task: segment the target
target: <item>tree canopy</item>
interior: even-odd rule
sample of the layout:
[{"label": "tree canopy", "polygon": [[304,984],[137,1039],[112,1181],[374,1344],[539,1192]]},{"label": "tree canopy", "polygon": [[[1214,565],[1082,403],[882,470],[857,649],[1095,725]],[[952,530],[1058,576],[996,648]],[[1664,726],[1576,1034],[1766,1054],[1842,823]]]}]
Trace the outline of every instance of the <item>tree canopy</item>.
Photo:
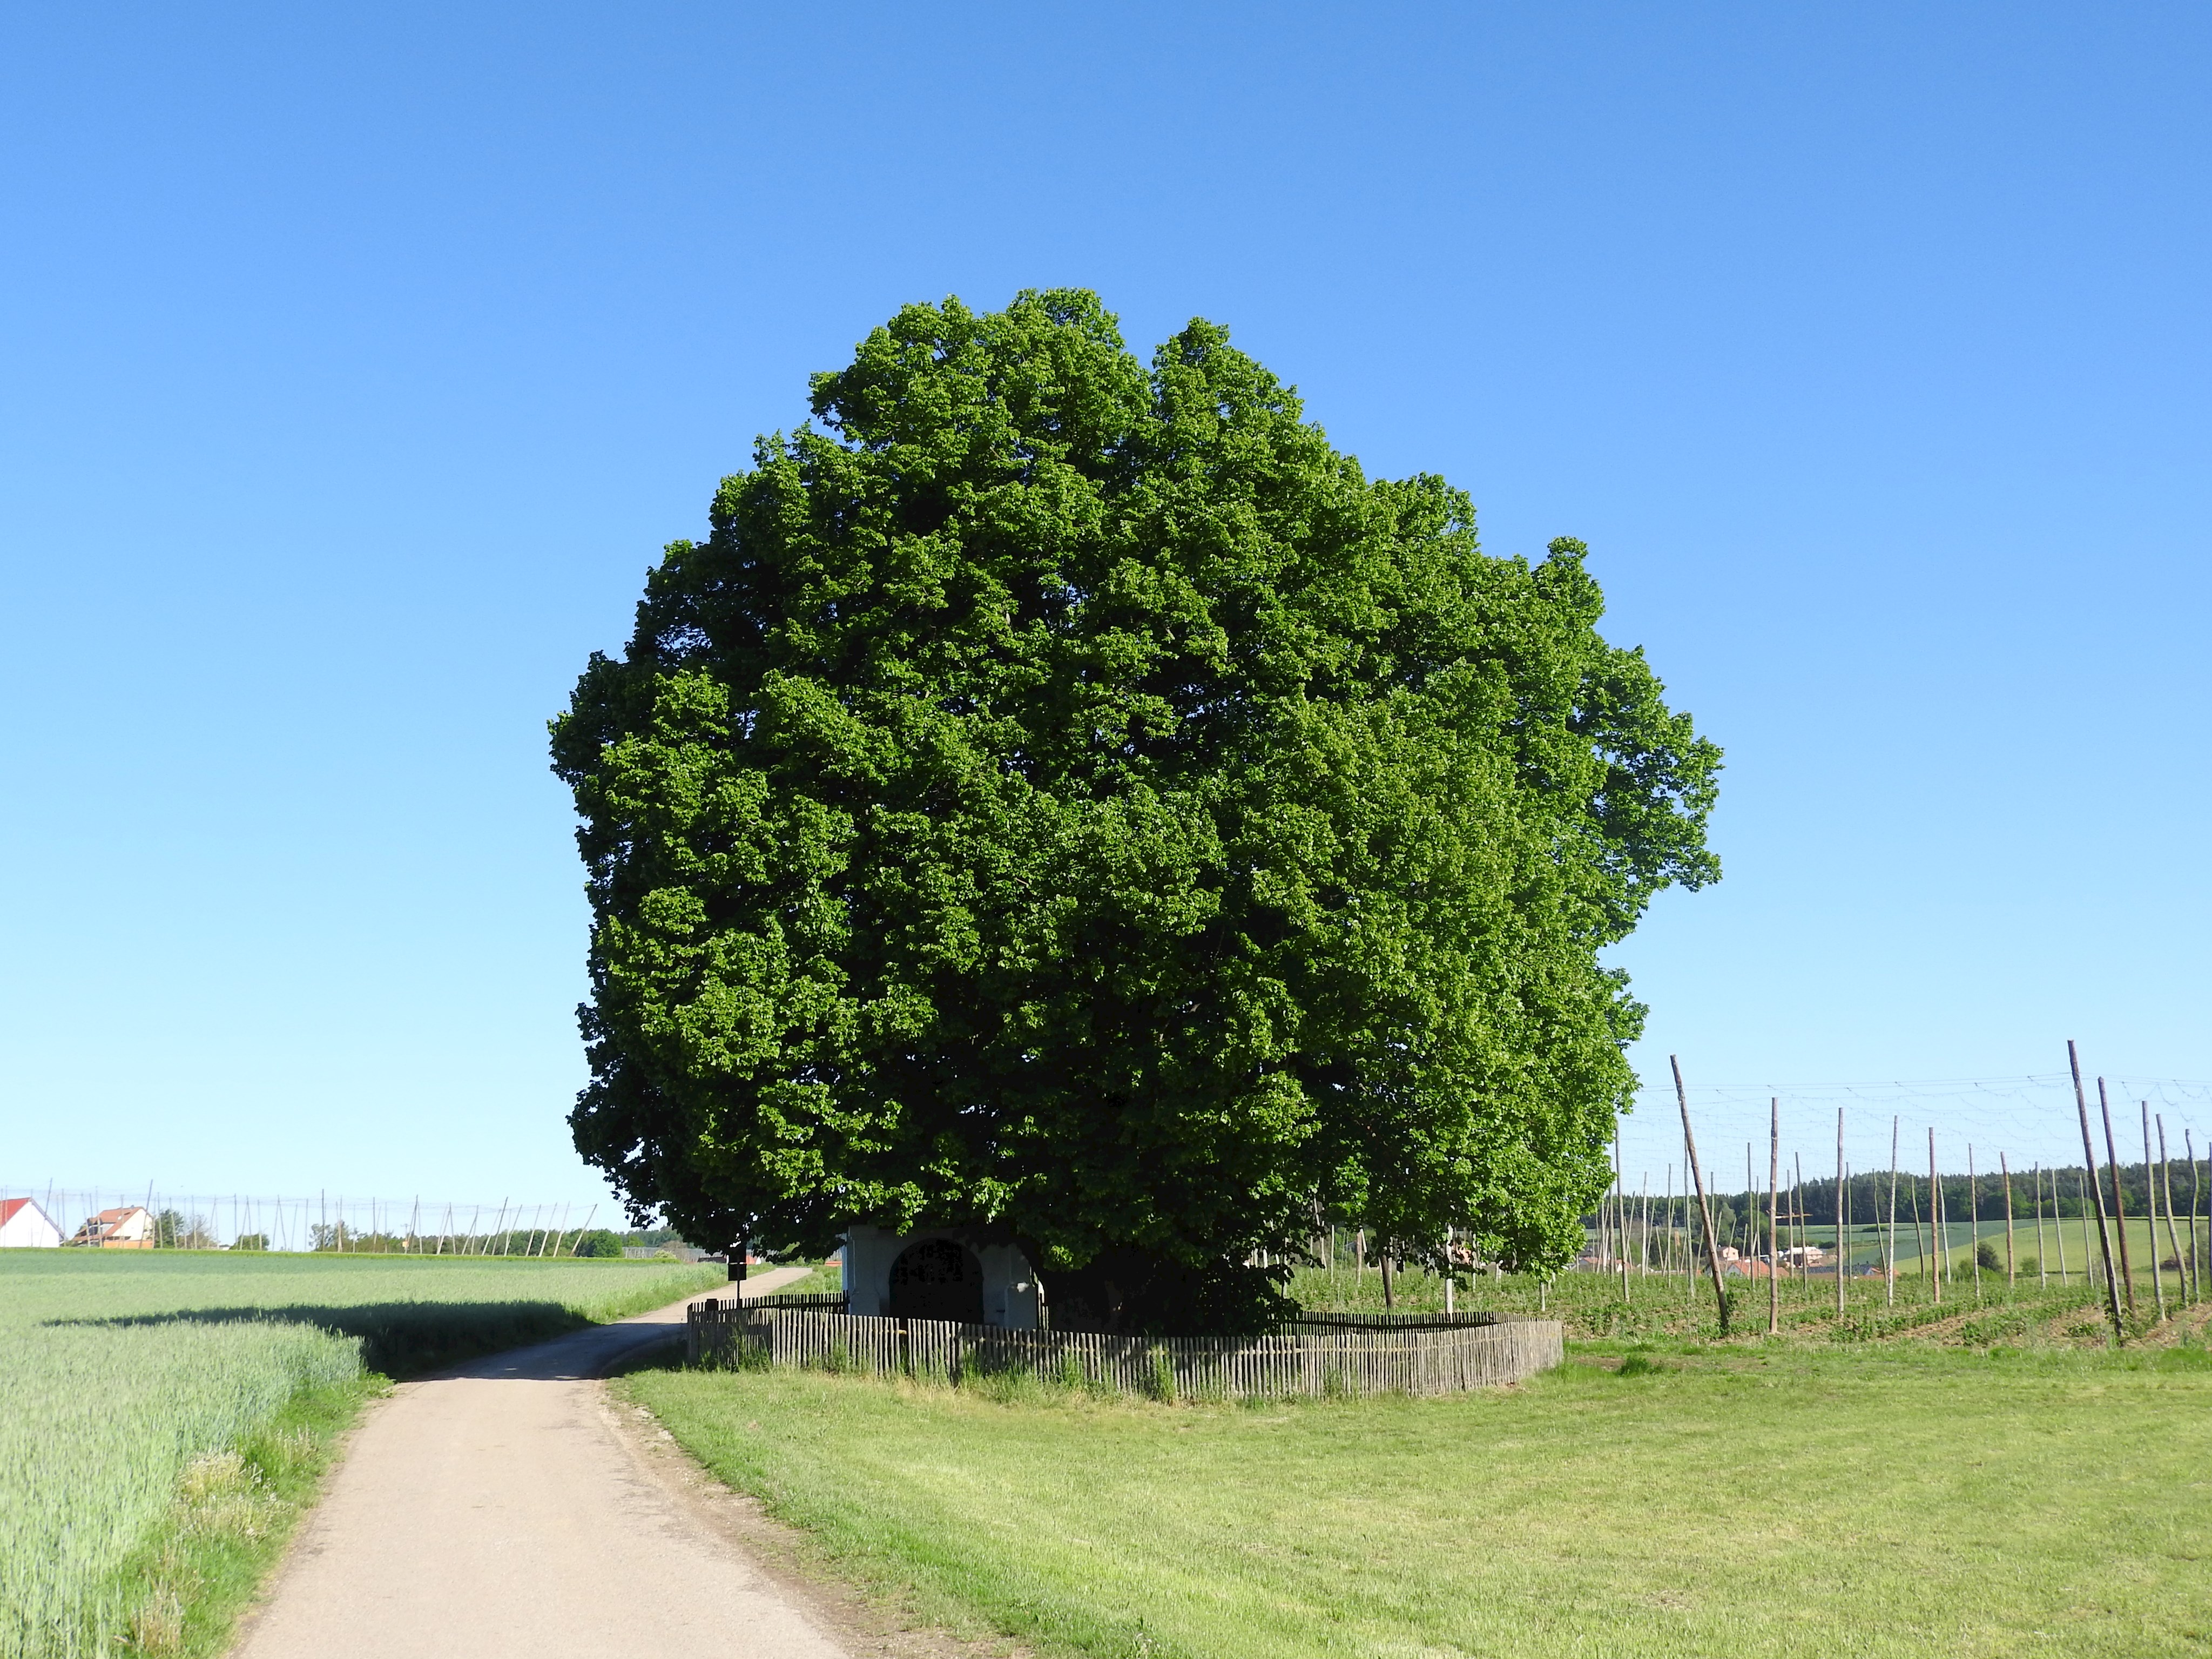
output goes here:
[{"label": "tree canopy", "polygon": [[593,655],[552,736],[556,771],[574,787],[594,919],[584,1029],[592,1073],[570,1120],[581,1154],[693,1239],[824,1250],[848,1224],[962,1225],[1018,1241],[1041,1271],[1059,1322],[1225,1330],[1265,1317],[1280,1268],[1322,1225],[1363,1225],[1395,1254],[1433,1258],[1449,1227],[1491,1261],[1550,1267],[1579,1248],[1644,1011],[1599,953],[1629,933],[1658,890],[1717,878],[1705,839],[1720,752],[1669,708],[1641,652],[1609,646],[1582,544],[1559,539],[1540,562],[1482,553],[1469,498],[1436,476],[1373,481],[1304,417],[1299,398],[1208,322],[1194,320],[1143,364],[1090,292],[1025,292],[1001,313],[908,306],[812,386],[812,421],[757,441],[751,468],[722,481],[704,542],[673,542],[652,572],[623,659]]}]

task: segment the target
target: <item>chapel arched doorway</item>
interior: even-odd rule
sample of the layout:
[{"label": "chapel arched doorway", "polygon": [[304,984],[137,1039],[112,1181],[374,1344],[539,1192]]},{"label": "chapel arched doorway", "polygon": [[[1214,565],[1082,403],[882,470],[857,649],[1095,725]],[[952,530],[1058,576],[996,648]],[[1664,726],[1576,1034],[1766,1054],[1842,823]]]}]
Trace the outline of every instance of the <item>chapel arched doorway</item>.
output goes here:
[{"label": "chapel arched doorway", "polygon": [[906,1248],[893,1262],[890,1274],[889,1315],[898,1317],[981,1323],[983,1319],[982,1267],[974,1253],[953,1239],[933,1238],[918,1241]]}]

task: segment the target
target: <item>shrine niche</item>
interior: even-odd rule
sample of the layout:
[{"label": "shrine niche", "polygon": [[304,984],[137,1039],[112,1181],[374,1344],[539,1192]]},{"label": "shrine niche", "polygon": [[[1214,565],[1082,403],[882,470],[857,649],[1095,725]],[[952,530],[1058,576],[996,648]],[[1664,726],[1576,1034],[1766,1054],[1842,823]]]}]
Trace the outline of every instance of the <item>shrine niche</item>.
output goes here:
[{"label": "shrine niche", "polygon": [[984,1322],[981,1265],[972,1251],[951,1238],[924,1238],[907,1246],[892,1262],[889,1283],[889,1313],[896,1317],[954,1321],[979,1324]]},{"label": "shrine niche", "polygon": [[1042,1296],[1034,1269],[1015,1243],[959,1229],[926,1229],[906,1234],[876,1226],[855,1225],[844,1237],[844,1277],[847,1306],[852,1313],[1031,1329],[1042,1325]]}]

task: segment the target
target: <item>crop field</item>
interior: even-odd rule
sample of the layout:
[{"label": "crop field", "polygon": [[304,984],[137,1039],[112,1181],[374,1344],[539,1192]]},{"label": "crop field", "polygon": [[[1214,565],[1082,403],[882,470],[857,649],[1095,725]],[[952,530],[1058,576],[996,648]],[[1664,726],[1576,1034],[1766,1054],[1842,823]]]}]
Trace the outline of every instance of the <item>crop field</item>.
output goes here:
[{"label": "crop field", "polygon": [[640,1370],[621,1384],[715,1474],[805,1530],[804,1549],[926,1618],[1019,1638],[1038,1653],[1217,1659],[1501,1655],[1564,1659],[1996,1654],[2125,1659],[2203,1654],[2212,1636],[2212,1358],[2201,1346],[1963,1348],[1912,1340],[1849,1348],[1787,1338],[1714,1345],[1686,1340],[1577,1345],[1565,1367],[1519,1388],[1459,1396],[1234,1406],[1150,1403],[1003,1379],[952,1389],[799,1371]]},{"label": "crop field", "polygon": [[179,1563],[199,1544],[246,1573],[268,1559],[291,1511],[271,1494],[313,1463],[309,1442],[361,1394],[368,1370],[399,1374],[662,1305],[721,1277],[724,1270],[675,1264],[175,1253],[24,1251],[0,1255],[0,1656],[9,1659],[69,1659],[113,1650],[185,1651],[212,1626],[179,1581]]}]

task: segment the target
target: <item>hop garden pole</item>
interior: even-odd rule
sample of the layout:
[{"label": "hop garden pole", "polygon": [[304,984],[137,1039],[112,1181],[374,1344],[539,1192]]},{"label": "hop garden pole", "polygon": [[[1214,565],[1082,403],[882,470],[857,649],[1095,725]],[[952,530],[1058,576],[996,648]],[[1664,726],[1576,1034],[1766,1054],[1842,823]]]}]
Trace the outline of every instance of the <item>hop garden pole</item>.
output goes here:
[{"label": "hop garden pole", "polygon": [[1649,1177],[1648,1169],[1642,1176],[1641,1214],[1638,1249],[1638,1274],[1648,1274],[1651,1267],[1651,1242]]},{"label": "hop garden pole", "polygon": [[[2048,1248],[2045,1242],[2043,1209],[2043,1179],[2039,1162],[2033,1166],[2033,1177],[2035,1195],[2039,1288],[2048,1290]],[[2065,1282],[2063,1230],[2059,1235],[2062,1289]]]},{"label": "hop garden pole", "polygon": [[2193,1148],[2193,1131],[2185,1128],[2185,1151],[2191,1171],[2192,1200],[2191,1234],[2189,1249],[2193,1300],[2202,1298],[2201,1265],[2197,1219],[2201,1208],[2201,1175]]},{"label": "hop garden pole", "polygon": [[1607,1261],[1613,1261],[1613,1215],[1607,1208],[1613,1187],[1597,1194],[1597,1272],[1604,1272]]},{"label": "hop garden pole", "polygon": [[2160,1168],[2160,1182],[2170,1246],[2173,1250],[2178,1278],[2178,1297],[2185,1307],[2193,1300],[2185,1256],[2181,1249],[2175,1222],[2170,1177],[2170,1164],[2163,1130],[2162,1114],[2156,1119]]},{"label": "hop garden pole", "polygon": [[1620,1132],[1617,1116],[1613,1147],[1613,1169],[1615,1197],[1616,1229],[1619,1237],[1619,1275],[1624,1304],[1629,1303],[1631,1297],[1627,1259],[1625,1194],[1625,1183],[1623,1180]]},{"label": "hop garden pole", "polygon": [[[2098,1220],[2100,1251],[2106,1283],[2108,1309],[2116,1341],[2124,1340],[2118,1283],[2114,1271],[2109,1229],[2100,1184],[2097,1180],[2092,1135],[2075,1046],[2070,1038],[2068,1042],[2069,1066],[2075,1091],[2086,1159],[2084,1184],[2094,1196]],[[2087,1224],[2086,1207],[2083,1218],[2085,1236]]]},{"label": "hop garden pole", "polygon": [[1778,1224],[1778,1097],[1771,1097],[1769,1220],[1767,1258],[1769,1285],[1770,1321],[1769,1335],[1778,1334],[1778,1269],[1779,1266]]},{"label": "hop garden pole", "polygon": [[1844,1319],[1845,1310],[1845,1258],[1844,1238],[1845,1214],[1844,1110],[1839,1107],[1838,1115],[1837,1148],[1837,1182],[1835,1200],[1836,1244],[1836,1310],[1838,1321]]},{"label": "hop garden pole", "polygon": [[[1930,1231],[1931,1244],[1938,1253],[1948,1248],[1948,1239],[1942,1236],[1940,1188],[1937,1182],[1933,1127],[1929,1130],[1929,1152],[1930,1199]],[[1941,1260],[1931,1260],[1931,1283],[1935,1305],[1941,1305],[1942,1280]]]},{"label": "hop garden pole", "polygon": [[2077,1210],[2083,1235],[2085,1285],[2089,1282],[2092,1275],[2091,1263],[2096,1255],[2096,1245],[2090,1231],[2089,1218],[2093,1212],[2094,1202],[2091,1188],[2094,1184],[2094,1177],[2090,1177],[2085,1185],[2085,1179],[2077,1176]]},{"label": "hop garden pole", "polygon": [[1677,1058],[1670,1054],[1670,1062],[1678,1097],[1678,1104],[1684,1132],[1687,1164],[1697,1194],[1709,1267],[1716,1291],[1719,1327],[1723,1337],[1729,1334],[1729,1306],[1721,1273],[1711,1212],[1703,1181],[1686,1104],[1686,1092]]},{"label": "hop garden pole", "polygon": [[1683,1140],[1681,1144],[1681,1306],[1687,1307],[1697,1305],[1697,1243],[1690,1235],[1690,1135],[1686,1113],[1683,1116]]},{"label": "hop garden pole", "polygon": [[[2181,1253],[2181,1235],[2174,1225],[2174,1161],[2166,1155],[2166,1113],[2159,1113],[2159,1194],[2166,1203],[2166,1241],[2174,1248],[2174,1281],[2178,1281],[2176,1293],[2185,1308],[2197,1299],[2190,1281],[2190,1259]],[[2190,1237],[2197,1234],[2197,1217],[2190,1217]]]},{"label": "hop garden pole", "polygon": [[2116,1140],[2112,1129],[2106,1079],[2098,1078],[2102,1119],[2107,1148],[2107,1171],[2112,1183],[2113,1201],[2112,1214],[2113,1226],[2118,1237],[2120,1279],[2129,1314],[2131,1317],[2136,1312],[2133,1293],[2131,1256],[2128,1240],[2121,1170],[2117,1157]]},{"label": "hop garden pole", "polygon": [[1972,1261],[1972,1275],[1977,1304],[1980,1304],[1983,1299],[1980,1261],[1980,1243],[1978,1234],[1978,1195],[1972,1144],[1966,1148],[1969,1173],[1969,1188],[1967,1201],[1970,1237],[1970,1253]]},{"label": "hop garden pole", "polygon": [[2148,1225],[2148,1239],[2153,1271],[2154,1298],[2158,1320],[2162,1323],[2166,1317],[2160,1260],[2157,1240],[2158,1202],[2157,1184],[2152,1170],[2150,1125],[2150,1116],[2147,1100],[2141,1103],[2142,1135],[2145,1156],[2146,1190]]},{"label": "hop garden pole", "polygon": [[1896,1205],[1898,1178],[1899,1120],[1894,1114],[1893,1122],[1893,1156],[1888,1198],[1887,1237],[1886,1257],[1886,1305],[1894,1306],[1897,1266],[1895,1249],[1896,1236]]},{"label": "hop garden pole", "polygon": [[2006,1265],[2008,1291],[2009,1296],[2016,1287],[2014,1214],[2008,1168],[2006,1154],[2000,1151],[2001,1176],[2004,1202],[2006,1229]]},{"label": "hop garden pole", "polygon": [[1916,1249],[1922,1264],[1923,1280],[1932,1273],[1932,1238],[1923,1239],[1918,1194],[1911,1194]]},{"label": "hop garden pole", "polygon": [[1744,1249],[1744,1259],[1747,1261],[1755,1258],[1758,1233],[1758,1210],[1753,1158],[1753,1143],[1746,1142],[1746,1165],[1747,1181],[1745,1213],[1746,1243]]},{"label": "hop garden pole", "polygon": [[1793,1153],[1793,1196],[1791,1212],[1793,1222],[1793,1239],[1796,1252],[1800,1279],[1804,1278],[1810,1269],[1807,1256],[1808,1213],[1806,1199],[1801,1153]]}]

